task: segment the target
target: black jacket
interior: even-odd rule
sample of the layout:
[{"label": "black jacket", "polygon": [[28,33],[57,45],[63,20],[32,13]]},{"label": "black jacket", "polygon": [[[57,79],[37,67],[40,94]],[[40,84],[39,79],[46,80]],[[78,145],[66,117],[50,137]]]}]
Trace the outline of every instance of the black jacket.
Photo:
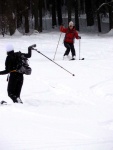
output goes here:
[{"label": "black jacket", "polygon": [[[15,70],[15,66],[14,63],[15,65],[14,55],[15,55],[14,51],[10,51],[12,52],[8,52],[7,55],[5,63],[5,70],[1,71],[0,70],[0,75],[4,75],[9,73],[14,70]],[[32,54],[31,51],[30,47],[29,49],[28,47],[28,53],[22,53],[22,56],[23,54],[26,58],[30,58]]]}]

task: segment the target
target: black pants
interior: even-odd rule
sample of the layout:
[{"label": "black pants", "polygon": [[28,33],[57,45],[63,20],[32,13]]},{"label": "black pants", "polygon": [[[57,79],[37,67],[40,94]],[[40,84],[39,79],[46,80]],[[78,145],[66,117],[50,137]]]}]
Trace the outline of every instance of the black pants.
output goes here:
[{"label": "black pants", "polygon": [[75,44],[71,43],[64,42],[64,46],[66,47],[66,52],[65,50],[64,56],[69,54],[69,53],[71,49],[72,57],[75,56],[76,56],[75,47],[74,49],[74,45]]},{"label": "black pants", "polygon": [[10,72],[10,76],[8,82],[8,86],[7,90],[8,92],[8,96],[12,99],[14,103],[17,102],[17,97],[21,98],[20,97],[20,95],[23,83],[23,74],[19,73],[13,73],[15,72],[11,73]]}]

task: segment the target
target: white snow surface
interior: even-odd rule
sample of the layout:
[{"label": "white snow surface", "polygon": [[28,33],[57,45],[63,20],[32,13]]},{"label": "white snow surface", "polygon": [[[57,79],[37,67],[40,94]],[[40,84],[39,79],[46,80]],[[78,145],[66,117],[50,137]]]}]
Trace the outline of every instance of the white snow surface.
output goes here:
[{"label": "white snow surface", "polygon": [[[0,106],[0,150],[113,150],[113,31],[105,35],[89,34],[80,33],[82,40],[75,40],[75,45],[77,56],[77,60],[73,61],[63,60],[63,56],[65,49],[63,42],[64,34],[62,34],[54,61],[76,76],[73,76],[40,54],[35,51],[32,52],[32,56],[29,60],[32,68],[32,73],[30,76],[24,75],[24,84],[22,89],[21,98],[24,104],[14,104],[7,94],[7,75],[0,75],[0,99],[8,102],[8,105]],[[30,36],[22,35],[18,33],[11,37],[10,36],[0,37],[0,71],[4,70],[5,65],[4,64],[6,56],[6,52],[5,47],[7,43],[12,43],[16,51],[21,51],[27,53],[28,46],[32,44],[37,44],[37,50],[53,60],[61,32],[55,31],[39,33]],[[85,57],[85,60],[78,60],[79,56],[79,49],[81,54],[80,57]],[[80,43],[80,49],[78,48]]]}]

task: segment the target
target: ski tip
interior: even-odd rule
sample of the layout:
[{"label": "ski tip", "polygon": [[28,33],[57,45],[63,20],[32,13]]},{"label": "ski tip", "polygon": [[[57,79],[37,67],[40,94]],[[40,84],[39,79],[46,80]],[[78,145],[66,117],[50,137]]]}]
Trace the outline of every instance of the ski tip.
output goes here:
[{"label": "ski tip", "polygon": [[82,59],[78,59],[80,60],[84,60],[86,58],[80,58]]},{"label": "ski tip", "polygon": [[68,60],[71,60],[69,61],[75,60],[77,60],[73,58]]},{"label": "ski tip", "polygon": [[75,76],[75,74],[71,75],[74,76]]},{"label": "ski tip", "polygon": [[5,104],[6,106],[7,102],[3,100],[0,102],[1,105],[4,105]]}]

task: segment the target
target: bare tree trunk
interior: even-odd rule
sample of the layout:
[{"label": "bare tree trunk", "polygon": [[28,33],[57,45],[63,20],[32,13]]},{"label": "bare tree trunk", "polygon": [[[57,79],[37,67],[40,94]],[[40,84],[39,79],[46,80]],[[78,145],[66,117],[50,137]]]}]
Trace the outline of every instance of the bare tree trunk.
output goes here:
[{"label": "bare tree trunk", "polygon": [[57,3],[57,10],[58,20],[58,24],[61,25],[62,23],[62,11],[61,8],[62,10],[61,6],[62,8],[61,4],[61,0],[58,0]]},{"label": "bare tree trunk", "polygon": [[25,14],[24,12],[25,22],[25,33],[29,33],[29,22],[28,15],[29,17],[28,12],[28,10],[26,10]]},{"label": "bare tree trunk", "polygon": [[39,0],[39,31],[42,32],[42,0]]},{"label": "bare tree trunk", "polygon": [[2,32],[3,37],[4,37],[5,31],[5,23],[6,25],[5,21],[5,17],[4,19],[5,15],[5,5],[3,1],[0,1],[0,28]]},{"label": "bare tree trunk", "polygon": [[72,0],[68,0],[67,2],[68,12],[68,21],[69,23],[72,19],[71,17],[72,9]]},{"label": "bare tree trunk", "polygon": [[16,4],[16,22],[17,20],[16,24],[18,25],[16,25],[18,29],[21,25],[22,23],[22,2],[21,1],[17,1]]},{"label": "bare tree trunk", "polygon": [[55,8],[56,4],[55,0],[50,1],[52,2],[52,27],[53,29],[56,24],[57,26],[56,15],[56,6]]},{"label": "bare tree trunk", "polygon": [[84,2],[85,4],[84,0],[80,0],[80,9],[83,15],[84,11],[85,13]]},{"label": "bare tree trunk", "polygon": [[13,35],[15,31],[16,28],[15,25],[14,12],[13,1],[7,1],[7,8],[4,9],[7,10],[6,13],[7,19],[8,17],[8,22],[10,35]]},{"label": "bare tree trunk", "polygon": [[78,9],[78,0],[76,0],[75,3],[75,25],[77,30],[79,31],[79,22]]},{"label": "bare tree trunk", "polygon": [[32,0],[32,14],[34,18],[34,29],[38,31],[39,29],[38,17],[39,15],[38,8],[39,4],[39,0]]},{"label": "bare tree trunk", "polygon": [[22,12],[24,13],[22,13],[25,19],[25,33],[29,33],[29,14],[30,4],[30,0],[23,0],[22,5]]},{"label": "bare tree trunk", "polygon": [[87,26],[91,26],[94,25],[94,20],[93,13],[91,0],[85,0],[85,4],[86,12],[87,22]]}]

